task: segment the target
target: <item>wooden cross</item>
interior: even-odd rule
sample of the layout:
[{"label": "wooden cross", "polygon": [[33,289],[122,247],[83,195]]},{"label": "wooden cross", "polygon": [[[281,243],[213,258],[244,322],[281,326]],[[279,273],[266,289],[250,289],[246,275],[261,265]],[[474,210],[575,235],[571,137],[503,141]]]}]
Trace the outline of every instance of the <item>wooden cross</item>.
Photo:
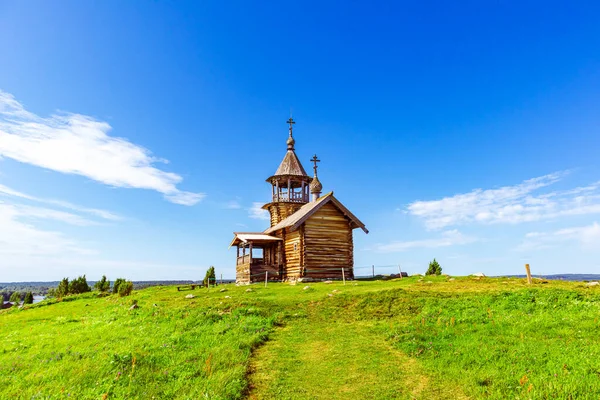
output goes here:
[{"label": "wooden cross", "polygon": [[317,174],[317,167],[318,169],[317,163],[321,161],[321,160],[318,159],[316,153],[311,160],[314,164],[314,169],[315,177]]},{"label": "wooden cross", "polygon": [[290,117],[287,122],[290,126],[289,127],[290,135],[292,132],[293,128],[293,124],[295,124],[295,122],[292,117]]}]

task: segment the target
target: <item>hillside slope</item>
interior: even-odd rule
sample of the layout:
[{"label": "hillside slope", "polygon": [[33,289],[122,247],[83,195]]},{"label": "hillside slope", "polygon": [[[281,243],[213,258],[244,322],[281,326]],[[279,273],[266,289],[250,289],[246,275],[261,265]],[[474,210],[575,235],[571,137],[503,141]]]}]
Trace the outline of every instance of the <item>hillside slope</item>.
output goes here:
[{"label": "hillside slope", "polygon": [[[0,398],[81,398],[234,399],[246,397],[258,399],[355,398],[569,398],[598,398],[600,394],[600,344],[597,339],[600,313],[600,289],[573,282],[539,282],[529,287],[520,279],[412,278],[392,281],[356,282],[291,286],[285,284],[253,285],[249,287],[226,286],[178,293],[175,287],[158,287],[135,291],[131,297],[84,295],[0,313]],[[129,309],[135,299],[140,308]]]}]

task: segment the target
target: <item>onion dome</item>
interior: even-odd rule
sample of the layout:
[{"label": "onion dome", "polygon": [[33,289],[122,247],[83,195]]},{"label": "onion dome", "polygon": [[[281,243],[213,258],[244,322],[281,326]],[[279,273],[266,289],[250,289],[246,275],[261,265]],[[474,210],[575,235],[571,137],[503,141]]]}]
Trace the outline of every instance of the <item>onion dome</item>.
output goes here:
[{"label": "onion dome", "polygon": [[321,193],[323,187],[317,176],[315,176],[312,180],[309,187],[310,188],[310,192],[315,194],[317,193]]},{"label": "onion dome", "polygon": [[293,137],[290,132],[290,135],[288,139],[287,140],[287,149],[290,150],[294,150],[295,141]]}]

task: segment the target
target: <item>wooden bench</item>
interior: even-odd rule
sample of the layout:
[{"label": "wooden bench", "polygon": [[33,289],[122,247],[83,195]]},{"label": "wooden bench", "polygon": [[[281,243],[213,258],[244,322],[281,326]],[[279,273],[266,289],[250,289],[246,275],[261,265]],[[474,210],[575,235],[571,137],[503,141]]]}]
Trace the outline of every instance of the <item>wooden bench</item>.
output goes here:
[{"label": "wooden bench", "polygon": [[201,287],[205,286],[201,283],[199,284],[193,284],[181,286],[177,286],[177,290],[179,291],[186,290],[193,290],[197,287]]}]

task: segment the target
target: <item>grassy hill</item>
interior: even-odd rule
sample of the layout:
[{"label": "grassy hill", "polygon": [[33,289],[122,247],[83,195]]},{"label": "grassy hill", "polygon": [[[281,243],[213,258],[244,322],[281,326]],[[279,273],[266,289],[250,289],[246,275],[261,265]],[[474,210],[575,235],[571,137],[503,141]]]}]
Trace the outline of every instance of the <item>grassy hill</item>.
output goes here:
[{"label": "grassy hill", "polygon": [[[425,278],[413,277],[400,280],[297,285],[275,284],[240,287],[230,285],[178,293],[175,287],[157,287],[136,291],[129,297],[99,297],[92,293],[54,301],[47,301],[19,310],[7,310],[0,312],[0,398],[151,399],[226,399],[249,398],[253,399],[444,398],[534,398],[597,399],[600,395],[600,289],[576,282],[540,281],[528,287],[521,278]],[[140,308],[129,309],[134,299]]]}]

